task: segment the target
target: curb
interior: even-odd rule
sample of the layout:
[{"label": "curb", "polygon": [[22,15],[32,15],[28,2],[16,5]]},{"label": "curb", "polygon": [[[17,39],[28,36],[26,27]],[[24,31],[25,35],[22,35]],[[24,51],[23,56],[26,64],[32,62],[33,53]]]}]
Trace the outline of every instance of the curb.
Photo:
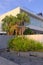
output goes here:
[{"label": "curb", "polygon": [[43,57],[43,52],[18,52],[19,56],[27,57],[30,56],[39,57]]}]

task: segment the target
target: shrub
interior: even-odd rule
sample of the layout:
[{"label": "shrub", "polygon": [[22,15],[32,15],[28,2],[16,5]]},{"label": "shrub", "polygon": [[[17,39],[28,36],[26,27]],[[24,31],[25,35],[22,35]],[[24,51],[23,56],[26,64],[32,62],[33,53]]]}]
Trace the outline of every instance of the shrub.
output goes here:
[{"label": "shrub", "polygon": [[34,34],[34,33],[31,29],[27,28],[24,32],[23,34],[26,35],[30,34]]},{"label": "shrub", "polygon": [[43,50],[43,45],[39,42],[29,39],[28,39],[24,37],[23,38],[19,36],[16,37],[11,39],[10,38],[8,45],[9,49],[13,50],[14,51],[38,51]]}]

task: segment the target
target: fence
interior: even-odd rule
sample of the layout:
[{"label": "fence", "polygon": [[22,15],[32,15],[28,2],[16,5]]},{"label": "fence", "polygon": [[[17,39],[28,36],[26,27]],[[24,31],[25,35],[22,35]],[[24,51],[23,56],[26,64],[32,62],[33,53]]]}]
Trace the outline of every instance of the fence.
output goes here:
[{"label": "fence", "polygon": [[5,48],[7,48],[8,42],[9,39],[13,37],[14,37],[14,36],[2,35],[0,35],[0,49]]},{"label": "fence", "polygon": [[[0,35],[0,49],[5,48],[7,48],[8,42],[8,40],[14,37],[14,36],[2,35]],[[36,35],[24,35],[28,38],[33,39],[40,42],[43,42],[43,35],[38,35],[40,34]]]}]

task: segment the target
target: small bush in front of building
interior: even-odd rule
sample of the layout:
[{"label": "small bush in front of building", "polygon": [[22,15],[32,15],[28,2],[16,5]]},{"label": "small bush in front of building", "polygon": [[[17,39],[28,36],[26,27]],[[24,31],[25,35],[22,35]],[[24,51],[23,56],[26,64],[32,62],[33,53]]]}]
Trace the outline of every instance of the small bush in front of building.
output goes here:
[{"label": "small bush in front of building", "polygon": [[27,28],[24,32],[23,34],[26,35],[30,34],[34,34],[34,33],[31,29]]},{"label": "small bush in front of building", "polygon": [[28,39],[25,37],[21,38],[23,37],[18,36],[9,40],[8,47],[10,50],[17,51],[43,51],[43,45],[39,42],[29,39]]}]

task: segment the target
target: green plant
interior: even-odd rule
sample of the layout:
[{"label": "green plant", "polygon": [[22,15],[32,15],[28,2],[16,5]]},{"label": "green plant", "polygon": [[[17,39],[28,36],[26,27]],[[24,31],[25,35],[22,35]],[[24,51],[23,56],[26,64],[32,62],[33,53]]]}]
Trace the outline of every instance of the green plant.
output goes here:
[{"label": "green plant", "polygon": [[21,36],[18,36],[9,40],[8,47],[10,50],[17,51],[39,51],[43,50],[43,45],[39,42],[29,39],[28,39],[25,37],[22,38]]},{"label": "green plant", "polygon": [[35,33],[31,30],[31,29],[27,28],[24,32],[23,34],[26,35]]},{"label": "green plant", "polygon": [[[29,25],[30,21],[30,18],[27,13],[23,12],[21,13],[16,15],[16,17],[11,15],[9,16],[4,16],[6,17],[2,20],[3,22],[2,27],[3,31],[6,31],[8,33],[6,34],[13,35],[14,31],[14,29],[15,29],[16,29],[18,33],[18,28],[20,28],[18,27],[22,28],[20,27],[25,28],[24,24],[26,21]],[[24,30],[23,32],[23,28],[21,32],[23,35]],[[16,25],[17,25],[19,26],[15,26]],[[14,28],[14,26],[16,27],[15,28]],[[13,30],[12,28],[13,27]],[[16,34],[17,36],[17,33]]]}]

